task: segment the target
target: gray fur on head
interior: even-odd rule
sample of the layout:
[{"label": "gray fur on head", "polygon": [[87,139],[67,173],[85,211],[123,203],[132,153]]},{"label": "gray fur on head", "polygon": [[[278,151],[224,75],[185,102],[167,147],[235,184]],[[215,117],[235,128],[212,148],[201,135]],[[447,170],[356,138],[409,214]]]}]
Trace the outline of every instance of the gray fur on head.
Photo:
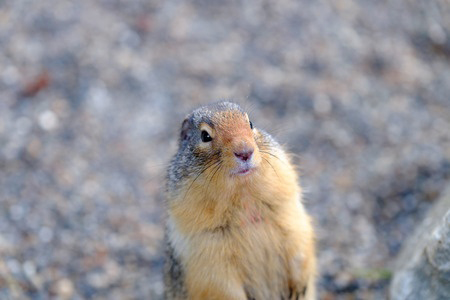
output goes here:
[{"label": "gray fur on head", "polygon": [[186,129],[192,131],[199,128],[201,123],[205,123],[213,127],[214,127],[212,120],[213,116],[218,112],[223,111],[237,111],[243,114],[245,113],[242,109],[238,104],[232,102],[224,101],[202,106],[194,110],[184,121],[182,127],[182,131],[180,137],[180,149],[183,145],[183,140],[190,137],[184,135],[189,132],[185,132]]}]

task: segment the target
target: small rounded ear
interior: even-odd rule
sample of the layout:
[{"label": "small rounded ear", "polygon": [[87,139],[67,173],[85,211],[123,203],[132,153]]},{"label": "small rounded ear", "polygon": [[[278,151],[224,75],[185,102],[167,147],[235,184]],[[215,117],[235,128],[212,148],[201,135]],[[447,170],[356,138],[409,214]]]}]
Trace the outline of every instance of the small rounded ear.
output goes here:
[{"label": "small rounded ear", "polygon": [[191,133],[190,132],[190,127],[189,120],[186,118],[183,122],[181,127],[181,131],[180,135],[181,141],[187,140],[189,137]]}]

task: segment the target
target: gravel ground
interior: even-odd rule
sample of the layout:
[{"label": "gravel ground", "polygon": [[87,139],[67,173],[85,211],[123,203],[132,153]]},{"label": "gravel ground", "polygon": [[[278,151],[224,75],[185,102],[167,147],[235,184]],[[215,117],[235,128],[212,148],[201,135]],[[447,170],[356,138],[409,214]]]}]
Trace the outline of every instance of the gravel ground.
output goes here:
[{"label": "gravel ground", "polygon": [[164,176],[168,161],[175,151],[178,129],[184,116],[195,106],[219,99],[236,99],[251,112],[254,124],[271,132],[295,154],[301,170],[307,208],[316,220],[321,272],[319,287],[321,299],[385,299],[393,261],[403,242],[437,197],[450,177],[450,5],[447,0],[325,1],[321,0],[239,1],[131,1],[109,0],[98,1],[0,0],[0,299],[161,299],[163,287],[161,280]]}]

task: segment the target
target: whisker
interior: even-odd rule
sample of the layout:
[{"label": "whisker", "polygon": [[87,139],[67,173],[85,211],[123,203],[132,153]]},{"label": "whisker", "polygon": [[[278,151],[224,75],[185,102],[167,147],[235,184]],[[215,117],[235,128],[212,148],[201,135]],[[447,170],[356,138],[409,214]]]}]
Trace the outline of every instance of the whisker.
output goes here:
[{"label": "whisker", "polygon": [[191,188],[194,183],[202,174],[216,163],[218,162],[214,161],[211,161],[213,162],[208,163],[195,178],[191,183],[189,186],[189,187],[184,196],[183,201],[184,201]]},{"label": "whisker", "polygon": [[221,169],[222,165],[220,161],[219,163],[219,166],[218,167],[214,172],[210,180],[209,180],[207,188],[209,188],[209,185],[212,181],[217,172]]},{"label": "whisker", "polygon": [[280,162],[285,163],[284,161],[279,158],[279,157],[274,154],[267,151],[263,150],[260,149],[260,152],[270,155],[278,159]]},{"label": "whisker", "polygon": [[[215,153],[208,159],[212,160],[210,159],[214,160],[214,162],[212,166],[210,167],[212,168],[216,168],[218,164],[219,166],[221,162],[220,157],[220,152],[217,152]],[[208,179],[210,174],[209,173],[206,179],[207,181]]]},{"label": "whisker", "polygon": [[[211,168],[213,171],[209,174],[208,175],[206,179],[207,184],[206,186],[206,190],[210,189],[209,188],[209,186],[214,176],[214,175],[221,166],[221,160],[218,160]],[[212,199],[210,197],[206,197],[206,198],[209,203]],[[205,205],[206,208],[209,205]],[[209,175],[212,174],[212,176]]]},{"label": "whisker", "polygon": [[199,177],[202,173],[203,175],[204,169],[203,171],[199,173],[196,177],[191,183],[186,193],[185,194],[184,199],[183,197],[183,201],[184,201],[191,188],[194,183]]},{"label": "whisker", "polygon": [[278,174],[273,166],[269,161],[268,159],[263,156],[261,156],[272,168],[276,174],[278,178],[280,178]]},{"label": "whisker", "polygon": [[212,179],[213,175],[216,171],[216,169],[220,167],[221,163],[221,161],[217,161],[215,165],[211,168],[213,169],[211,173],[209,174],[208,175],[206,179],[207,183],[208,182]]}]

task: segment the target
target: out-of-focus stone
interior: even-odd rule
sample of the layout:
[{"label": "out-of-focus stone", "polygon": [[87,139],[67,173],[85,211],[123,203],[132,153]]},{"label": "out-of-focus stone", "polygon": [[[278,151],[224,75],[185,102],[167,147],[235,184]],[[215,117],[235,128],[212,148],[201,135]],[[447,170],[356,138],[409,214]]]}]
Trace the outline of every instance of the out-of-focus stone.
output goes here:
[{"label": "out-of-focus stone", "polygon": [[47,130],[47,131],[55,129],[58,125],[58,119],[54,112],[53,112],[50,110],[46,110],[39,115],[39,119],[38,120],[40,125],[42,129]]},{"label": "out-of-focus stone", "polygon": [[92,273],[87,276],[88,281],[91,286],[98,289],[105,288],[109,286],[118,280],[120,276],[120,268],[116,262],[112,260],[108,260],[104,265],[101,271],[97,271]]},{"label": "out-of-focus stone", "polygon": [[62,278],[57,281],[56,282],[53,287],[53,292],[62,299],[69,299],[73,296],[74,292],[74,285],[72,281],[70,279],[66,278]]},{"label": "out-of-focus stone", "polygon": [[420,300],[424,299],[431,300],[439,300],[450,299],[450,184],[447,190],[444,194],[441,199],[429,213],[417,230],[415,234],[407,241],[399,257],[390,290],[390,295],[392,300]]}]

